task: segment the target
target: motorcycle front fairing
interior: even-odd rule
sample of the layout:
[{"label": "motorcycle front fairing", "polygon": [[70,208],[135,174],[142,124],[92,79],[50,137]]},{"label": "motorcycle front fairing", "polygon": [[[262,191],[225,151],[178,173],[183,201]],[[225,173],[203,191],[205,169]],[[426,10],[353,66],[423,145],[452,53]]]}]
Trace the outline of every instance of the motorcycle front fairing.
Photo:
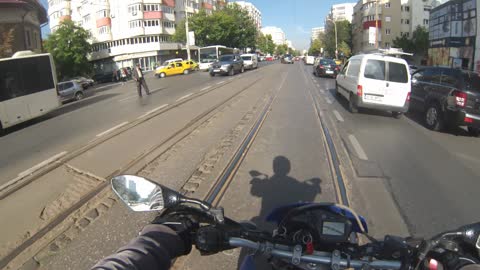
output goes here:
[{"label": "motorcycle front fairing", "polygon": [[[266,217],[266,221],[276,223],[278,226],[291,211],[300,207],[318,207],[335,214],[341,215],[347,218],[351,221],[353,231],[357,233],[363,233],[356,219],[354,214],[347,210],[339,207],[332,203],[326,203],[304,202],[298,202],[300,203],[295,203],[278,207],[272,210]],[[364,233],[368,233],[368,229],[366,219],[362,216],[359,215],[360,222],[361,222],[365,231]]]}]

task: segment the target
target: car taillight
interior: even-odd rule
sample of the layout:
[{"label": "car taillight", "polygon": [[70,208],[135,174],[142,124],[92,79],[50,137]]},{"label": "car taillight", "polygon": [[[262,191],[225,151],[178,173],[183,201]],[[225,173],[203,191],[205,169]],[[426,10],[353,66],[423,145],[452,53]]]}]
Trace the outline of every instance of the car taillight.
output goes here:
[{"label": "car taillight", "polygon": [[464,117],[464,122],[467,123],[473,123],[473,119],[468,117]]},{"label": "car taillight", "polygon": [[325,67],[323,65],[319,65],[319,68],[322,69]]},{"label": "car taillight", "polygon": [[455,97],[455,104],[460,107],[465,107],[467,102],[467,93],[457,90],[456,89],[453,93],[453,94]]},{"label": "car taillight", "polygon": [[361,97],[362,95],[363,97],[363,89],[362,85],[357,85],[357,96]]},{"label": "car taillight", "polygon": [[412,92],[408,92],[407,94],[406,101],[409,102],[410,101],[411,93]]}]

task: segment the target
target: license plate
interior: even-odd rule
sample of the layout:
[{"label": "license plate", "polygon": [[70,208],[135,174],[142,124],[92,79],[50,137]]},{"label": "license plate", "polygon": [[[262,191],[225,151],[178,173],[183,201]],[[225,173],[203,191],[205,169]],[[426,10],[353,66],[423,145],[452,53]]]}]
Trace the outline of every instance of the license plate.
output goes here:
[{"label": "license plate", "polygon": [[327,69],[326,74],[333,74],[335,72],[332,71],[328,71]]},{"label": "license plate", "polygon": [[371,95],[365,95],[365,99],[367,100],[378,101],[382,101],[383,97],[379,96]]},{"label": "license plate", "polygon": [[215,69],[212,71],[216,72],[220,72],[220,69]]}]

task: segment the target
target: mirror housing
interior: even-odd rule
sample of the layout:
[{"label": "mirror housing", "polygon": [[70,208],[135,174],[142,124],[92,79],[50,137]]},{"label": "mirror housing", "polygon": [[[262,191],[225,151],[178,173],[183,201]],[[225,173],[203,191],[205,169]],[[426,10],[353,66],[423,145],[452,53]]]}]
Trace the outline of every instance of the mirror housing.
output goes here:
[{"label": "mirror housing", "polygon": [[158,211],[177,205],[181,202],[182,196],[178,193],[145,178],[133,175],[122,175],[114,177],[111,181],[112,189],[116,194],[131,210],[139,212],[150,211]]}]

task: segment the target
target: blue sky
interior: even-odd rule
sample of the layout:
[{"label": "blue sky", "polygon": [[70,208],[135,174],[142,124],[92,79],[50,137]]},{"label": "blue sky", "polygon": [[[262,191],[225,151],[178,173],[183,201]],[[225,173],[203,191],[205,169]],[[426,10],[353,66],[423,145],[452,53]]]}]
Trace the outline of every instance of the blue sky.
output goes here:
[{"label": "blue sky", "polygon": [[[331,5],[341,3],[355,1],[335,0],[247,0],[254,4],[259,9],[262,14],[262,26],[276,26],[282,28],[286,34],[287,39],[291,40],[295,49],[308,49],[310,41],[310,30],[314,27],[323,26],[323,22],[330,9]],[[42,31],[44,38],[48,33],[50,29],[47,25]],[[47,7],[47,0],[41,0],[42,4]]]}]

